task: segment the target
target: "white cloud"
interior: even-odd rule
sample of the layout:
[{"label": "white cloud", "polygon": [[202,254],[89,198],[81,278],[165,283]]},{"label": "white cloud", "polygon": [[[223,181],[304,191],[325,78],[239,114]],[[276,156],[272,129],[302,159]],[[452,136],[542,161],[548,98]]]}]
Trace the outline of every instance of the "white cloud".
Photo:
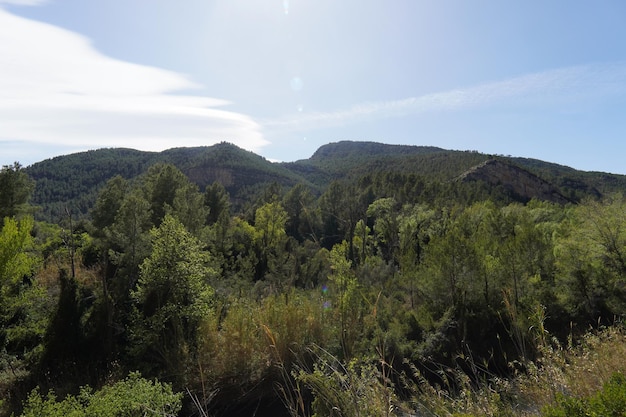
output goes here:
[{"label": "white cloud", "polygon": [[553,108],[585,105],[596,100],[602,100],[611,96],[626,94],[626,63],[621,63],[604,64],[570,67],[529,74],[506,80],[486,83],[462,89],[457,89],[398,100],[362,103],[347,109],[330,112],[312,112],[266,121],[263,125],[270,131],[294,131],[324,128],[355,123],[365,120],[378,119],[475,108],[489,106],[522,106],[536,108]]},{"label": "white cloud", "polygon": [[21,6],[36,6],[44,4],[48,2],[48,0],[0,0],[0,5],[5,4],[9,4]]},{"label": "white cloud", "polygon": [[[89,149],[121,146],[147,150],[160,150],[177,146],[200,146],[226,140],[255,152],[267,143],[260,131],[260,126],[248,116],[222,109],[228,102],[198,95],[174,93],[198,88],[196,84],[180,74],[152,67],[134,64],[107,57],[97,51],[87,39],[75,33],[50,25],[15,16],[0,8],[0,121],[0,141],[3,145],[3,154],[10,153],[12,147],[23,146],[27,142],[77,149]],[[9,2],[15,4],[37,4],[37,0],[0,0],[0,4]]]}]

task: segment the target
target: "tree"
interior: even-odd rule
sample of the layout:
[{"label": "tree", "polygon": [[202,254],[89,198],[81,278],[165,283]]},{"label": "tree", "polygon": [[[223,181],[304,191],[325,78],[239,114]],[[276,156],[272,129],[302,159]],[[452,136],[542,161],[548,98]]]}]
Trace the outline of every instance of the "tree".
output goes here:
[{"label": "tree", "polygon": [[286,228],[287,234],[302,242],[306,236],[312,235],[314,231],[315,216],[312,208],[314,199],[308,188],[300,182],[288,191],[283,200],[283,205],[288,216],[288,220],[286,224]]},{"label": "tree", "polygon": [[360,290],[356,275],[352,269],[351,261],[347,257],[349,249],[346,240],[341,243],[334,246],[329,255],[332,273],[329,277],[329,281],[332,283],[336,293],[335,300],[337,311],[339,315],[340,333],[340,342],[344,359],[352,358],[354,346],[360,334],[363,327],[360,319],[362,316],[362,297],[358,290]]},{"label": "tree", "polygon": [[255,215],[255,229],[258,231],[257,240],[263,251],[277,248],[286,238],[285,225],[288,219],[287,213],[278,201],[273,203],[267,203],[256,210]]},{"label": "tree", "polygon": [[11,217],[16,215],[24,209],[29,199],[34,188],[34,183],[24,171],[19,163],[15,162],[12,166],[3,166],[0,170],[0,219],[7,217]]},{"label": "tree", "polygon": [[135,191],[127,195],[122,202],[120,208],[116,214],[114,223],[106,229],[110,247],[109,254],[111,261],[117,268],[116,273],[125,283],[120,290],[123,295],[132,288],[138,279],[139,265],[148,254],[148,231],[151,225],[150,216],[150,204],[139,192]]},{"label": "tree", "polygon": [[206,187],[204,197],[204,203],[208,210],[206,222],[209,225],[216,223],[221,217],[230,215],[230,203],[229,196],[224,187],[221,183],[216,182]]},{"label": "tree", "polygon": [[204,203],[204,196],[199,192],[198,187],[194,184],[189,183],[177,190],[172,205],[171,214],[179,220],[186,228],[189,232],[198,237],[201,231],[206,224],[206,220],[209,210]]},{"label": "tree", "polygon": [[246,221],[238,217],[222,219],[211,227],[210,240],[211,253],[217,257],[220,262],[222,273],[219,282],[221,292],[237,294],[242,297],[244,289],[249,289],[256,276],[256,271],[259,265],[257,248],[254,243],[257,235],[255,228]]},{"label": "tree", "polygon": [[396,208],[397,202],[392,198],[380,198],[369,205],[367,212],[367,216],[374,219],[374,230],[377,239],[378,245],[382,252],[383,257],[387,262],[392,261],[392,254],[395,253],[398,245],[399,233],[398,216]]},{"label": "tree", "polygon": [[599,319],[611,320],[614,315],[623,315],[626,310],[626,199],[622,196],[613,196],[602,202],[586,202],[575,208],[565,223],[566,227],[562,229],[556,245],[556,259],[558,270],[558,285],[561,290],[559,294],[562,302],[573,315],[585,317],[593,324]]},{"label": "tree", "polygon": [[42,344],[51,306],[45,290],[37,281],[32,281],[32,275],[37,264],[37,258],[33,252],[33,240],[31,236],[33,221],[29,216],[18,221],[12,218],[6,217],[0,231],[0,354],[4,363],[8,363],[14,374],[21,372],[22,364],[30,362],[31,364],[37,360],[36,348]]},{"label": "tree", "polygon": [[109,180],[98,196],[91,214],[92,222],[97,230],[101,230],[112,225],[119,210],[129,190],[129,184],[125,179],[118,175]]},{"label": "tree", "polygon": [[369,192],[359,191],[356,186],[345,186],[334,180],[329,186],[325,193],[320,198],[320,206],[324,227],[325,239],[324,246],[331,247],[335,244],[340,242],[344,239],[348,242],[349,250],[349,260],[355,261],[355,249],[353,243],[355,229],[358,221],[366,218],[366,210],[372,198]]},{"label": "tree", "polygon": [[33,222],[32,218],[25,218],[19,221],[8,217],[4,219],[3,226],[0,230],[0,291],[8,290],[10,286],[20,283],[24,277],[29,275],[34,264],[33,258],[28,251],[33,244],[32,238],[30,234],[33,226]]},{"label": "tree", "polygon": [[136,290],[132,292],[132,297],[136,305],[131,332],[132,352],[150,372],[155,372],[154,366],[161,366],[168,379],[177,380],[183,373],[188,359],[193,357],[196,346],[197,332],[200,321],[209,313],[214,290],[205,282],[214,274],[208,254],[202,250],[202,244],[185,229],[181,222],[167,214],[159,227],[152,230],[151,234],[153,243],[151,255],[140,266],[140,277]]},{"label": "tree", "polygon": [[435,211],[423,205],[408,205],[403,208],[402,212],[398,217],[398,249],[397,256],[400,268],[401,275],[409,291],[411,306],[413,309],[416,305],[416,288],[417,270],[423,259],[424,253],[434,231],[434,225],[436,221]]},{"label": "tree", "polygon": [[259,263],[257,269],[257,279],[265,278],[265,274],[270,273],[276,273],[279,266],[285,263],[285,257],[289,255],[285,250],[285,245],[287,241],[287,235],[285,229],[285,225],[288,219],[287,214],[279,202],[267,203],[257,209],[255,213],[255,243],[259,253]]},{"label": "tree", "polygon": [[159,226],[169,208],[173,208],[176,195],[178,190],[190,185],[188,178],[177,168],[173,165],[160,163],[152,166],[145,175],[143,179],[143,189],[146,200],[150,203],[151,220],[154,226]]}]

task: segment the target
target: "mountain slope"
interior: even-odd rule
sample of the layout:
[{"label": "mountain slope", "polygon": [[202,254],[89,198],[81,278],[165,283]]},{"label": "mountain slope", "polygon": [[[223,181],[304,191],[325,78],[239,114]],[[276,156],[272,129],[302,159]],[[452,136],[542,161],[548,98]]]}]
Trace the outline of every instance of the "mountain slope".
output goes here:
[{"label": "mountain slope", "polygon": [[534,198],[541,200],[548,201],[560,204],[565,204],[571,202],[553,185],[528,171],[510,163],[494,159],[491,159],[469,170],[461,175],[458,180],[462,182],[482,181],[494,187],[501,186],[514,198],[525,202]]},{"label": "mountain slope", "polygon": [[401,145],[391,145],[372,142],[363,142],[343,141],[325,145],[319,148],[311,158],[294,162],[285,165],[291,170],[305,175],[314,183],[321,186],[334,179],[357,179],[377,171],[382,171],[406,174],[414,174],[443,181],[451,180],[473,166],[485,161],[489,156],[475,152],[451,151],[436,147]]},{"label": "mountain slope", "polygon": [[62,156],[40,162],[25,169],[36,182],[33,203],[42,207],[40,218],[55,222],[68,206],[72,211],[85,215],[93,204],[99,191],[115,174],[131,180],[144,173],[150,165],[159,162],[171,163],[177,167],[202,189],[216,180],[224,185],[237,208],[252,200],[266,187],[274,183],[286,189],[301,182],[320,194],[334,179],[354,183],[378,173],[406,175],[423,182],[452,183],[461,176],[465,183],[481,183],[483,188],[496,187],[504,196],[502,201],[526,201],[532,197],[563,203],[569,201],[575,202],[585,198],[595,198],[614,192],[626,192],[626,176],[603,173],[578,171],[569,167],[533,159],[504,157],[497,157],[497,163],[488,161],[494,160],[494,156],[471,151],[456,151],[424,146],[392,145],[370,142],[343,141],[322,146],[308,159],[287,163],[273,163],[260,156],[227,143],[204,147],[170,149],[159,153],[138,151],[130,149],[103,149]]},{"label": "mountain slope", "polygon": [[138,151],[127,149],[102,149],[57,157],[34,164],[24,170],[36,181],[32,202],[42,208],[41,218],[54,222],[64,214],[66,207],[85,216],[94,203],[98,192],[110,178],[119,175],[127,179],[133,179],[145,172],[149,166],[159,162],[173,164],[184,173],[203,190],[208,185],[216,181],[223,184],[235,202],[267,185],[275,182],[283,186],[291,186],[299,182],[308,183],[306,179],[277,164],[273,164],[260,156],[227,143],[221,143],[210,147],[179,148],[170,149],[159,153]]},{"label": "mountain slope", "polygon": [[71,208],[73,212],[86,213],[93,204],[98,191],[112,176],[119,175],[128,179],[133,178],[143,172],[156,161],[154,153],[121,148],[115,149],[103,149],[72,154],[48,159],[25,168],[26,173],[37,183],[33,194],[32,202],[42,208],[41,218],[55,223],[63,214],[66,207]]}]

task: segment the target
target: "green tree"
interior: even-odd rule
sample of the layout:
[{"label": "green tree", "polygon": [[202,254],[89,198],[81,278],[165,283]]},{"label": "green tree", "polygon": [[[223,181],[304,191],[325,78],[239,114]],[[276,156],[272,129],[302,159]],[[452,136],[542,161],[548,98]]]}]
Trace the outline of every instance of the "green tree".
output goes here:
[{"label": "green tree", "polygon": [[453,308],[457,314],[462,314],[476,296],[479,287],[480,261],[476,249],[475,233],[478,228],[483,213],[473,210],[467,210],[446,220],[448,222],[442,234],[434,236],[427,248],[424,260],[424,266],[428,272],[424,275],[427,280],[423,282],[422,293],[428,294],[433,308],[441,315],[449,308]]},{"label": "green tree", "polygon": [[9,365],[12,373],[4,376],[15,376],[22,372],[26,365],[34,365],[39,358],[39,354],[52,306],[45,290],[32,276],[38,263],[38,258],[34,252],[34,244],[31,232],[33,225],[33,218],[25,217],[18,221],[12,218],[6,217],[0,231],[0,357],[3,363]]},{"label": "green tree", "polygon": [[555,248],[558,273],[559,298],[564,305],[575,317],[586,317],[592,324],[599,319],[611,320],[614,315],[621,316],[626,309],[626,199],[622,196],[613,196],[602,202],[586,202],[573,209],[560,232]]},{"label": "green tree", "polygon": [[398,241],[399,235],[398,214],[396,208],[397,204],[394,198],[380,198],[370,204],[367,210],[367,216],[374,219],[374,230],[377,240],[378,245],[382,253],[383,258],[388,262],[392,260],[392,256],[396,251],[399,243]]},{"label": "green tree", "polygon": [[151,220],[154,226],[159,226],[165,215],[174,205],[174,201],[178,190],[189,186],[190,182],[186,176],[177,168],[173,165],[160,163],[150,167],[143,178],[142,188],[146,199],[150,204]]},{"label": "green tree", "polygon": [[214,183],[206,187],[204,197],[204,203],[208,210],[206,222],[209,226],[215,223],[220,219],[224,217],[230,217],[230,201],[229,196],[224,187],[221,183],[215,182]]},{"label": "green tree", "polygon": [[208,254],[202,250],[202,246],[198,239],[191,235],[178,220],[167,214],[160,227],[152,230],[152,253],[141,265],[140,277],[136,290],[131,293],[136,305],[131,332],[132,352],[141,363],[153,373],[156,366],[160,367],[168,378],[180,382],[188,359],[193,358],[196,347],[197,332],[200,321],[209,314],[214,290],[207,284],[207,280],[214,274]]},{"label": "green tree", "polygon": [[419,205],[408,205],[403,208],[401,213],[398,217],[398,250],[397,255],[401,276],[404,284],[409,292],[411,307],[414,308],[417,303],[417,271],[423,259],[424,253],[429,242],[434,232],[436,221],[435,211],[425,206]]},{"label": "green tree", "polygon": [[358,281],[356,276],[351,267],[351,262],[348,258],[348,243],[344,241],[340,244],[335,245],[330,252],[330,262],[332,272],[328,279],[333,285],[335,295],[334,299],[339,317],[340,333],[340,342],[344,359],[350,359],[354,352],[354,346],[361,333],[362,327],[360,320],[362,316],[362,298]]},{"label": "green tree", "polygon": [[256,229],[246,221],[238,217],[230,219],[225,219],[213,225],[211,229],[211,245],[212,251],[221,263],[222,277],[216,285],[220,286],[221,292],[237,294],[239,297],[243,296],[245,290],[249,289],[256,276],[256,272],[259,266],[259,255],[255,243],[257,236]]},{"label": "green tree", "polygon": [[33,240],[30,234],[34,224],[32,218],[25,218],[18,221],[8,217],[4,219],[3,226],[0,230],[0,291],[10,290],[10,287],[15,285],[21,282],[24,276],[29,276],[34,265],[34,258],[29,252],[33,245]]},{"label": "green tree", "polygon": [[329,248],[345,239],[348,243],[349,251],[349,257],[351,261],[355,261],[355,250],[353,242],[355,230],[358,220],[366,220],[366,210],[373,197],[366,191],[361,191],[355,186],[347,186],[342,184],[337,181],[333,181],[329,186],[325,193],[321,196],[319,202],[323,224],[325,241],[324,246]]},{"label": "green tree", "polygon": [[266,278],[266,274],[272,274],[277,282],[274,282],[279,285],[285,280],[285,274],[280,270],[282,266],[286,264],[289,256],[285,246],[288,240],[285,228],[288,217],[280,202],[276,201],[277,202],[267,203],[257,209],[255,213],[255,237],[254,241],[259,254],[259,262],[256,275],[258,279]]},{"label": "green tree", "polygon": [[263,250],[269,250],[277,248],[283,243],[286,237],[285,225],[288,219],[287,213],[278,201],[273,203],[267,203],[256,210],[255,217],[255,227],[257,234],[256,240]]},{"label": "green tree", "polygon": [[19,163],[15,162],[13,165],[3,166],[0,170],[0,219],[17,215],[19,213],[24,210],[26,206],[34,188],[34,183],[24,171]]},{"label": "green tree", "polygon": [[190,183],[176,190],[173,205],[170,213],[180,221],[186,228],[192,234],[199,237],[206,223],[206,220],[209,210],[204,203],[204,198],[203,194],[199,192],[198,187],[194,184]]},{"label": "green tree", "polygon": [[314,235],[316,219],[315,218],[315,211],[313,208],[314,199],[309,189],[303,184],[299,183],[289,190],[283,199],[283,205],[288,216],[288,220],[286,224],[286,231],[288,235],[293,237],[301,242],[308,236]]},{"label": "green tree", "polygon": [[143,260],[149,253],[149,239],[148,232],[151,226],[150,215],[150,203],[137,191],[133,191],[124,198],[119,209],[116,214],[114,223],[105,229],[110,247],[108,254],[112,263],[116,266],[117,270],[115,275],[119,278],[116,283],[120,295],[126,294],[129,290],[133,288],[138,278],[139,266]]},{"label": "green tree", "polygon": [[129,184],[125,179],[118,175],[109,180],[98,195],[96,202],[91,212],[92,222],[97,231],[101,230],[112,225],[119,210],[129,190]]}]

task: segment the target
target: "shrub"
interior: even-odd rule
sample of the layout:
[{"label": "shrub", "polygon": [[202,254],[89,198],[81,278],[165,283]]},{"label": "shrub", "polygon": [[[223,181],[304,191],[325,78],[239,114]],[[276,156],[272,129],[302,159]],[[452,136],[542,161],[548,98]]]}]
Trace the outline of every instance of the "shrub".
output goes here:
[{"label": "shrub", "polygon": [[626,416],[626,377],[620,373],[615,373],[602,389],[590,397],[580,398],[560,395],[555,406],[548,406],[543,409],[542,416],[547,417],[585,417],[592,416],[615,417]]},{"label": "shrub", "polygon": [[144,379],[136,372],[130,374],[127,378],[112,385],[103,387],[100,391],[93,392],[90,387],[83,387],[78,396],[68,396],[59,402],[53,392],[49,392],[46,396],[42,396],[38,389],[33,390],[26,401],[22,417],[90,417],[94,416],[103,417],[165,417],[176,416],[181,408],[182,394],[174,394],[170,385]]}]

